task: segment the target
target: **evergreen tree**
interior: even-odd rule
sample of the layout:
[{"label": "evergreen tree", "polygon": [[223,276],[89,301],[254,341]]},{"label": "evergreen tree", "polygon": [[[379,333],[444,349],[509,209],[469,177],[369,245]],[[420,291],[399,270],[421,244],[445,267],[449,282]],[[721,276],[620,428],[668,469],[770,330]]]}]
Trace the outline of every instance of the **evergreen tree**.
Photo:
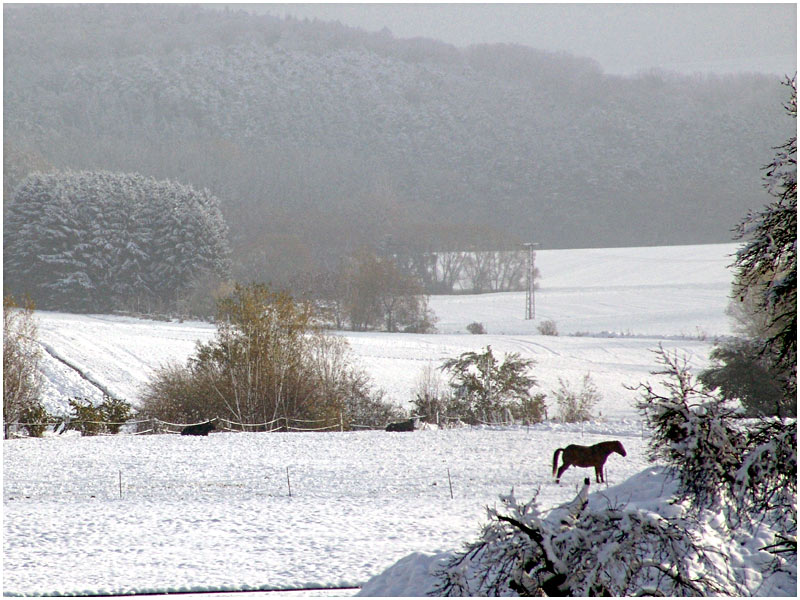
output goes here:
[{"label": "evergreen tree", "polygon": [[[774,371],[779,373],[788,399],[796,396],[797,290],[797,193],[796,136],[792,136],[786,143],[776,149],[775,157],[765,169],[765,189],[775,199],[761,211],[749,213],[737,228],[737,236],[746,241],[738,251],[734,265],[737,269],[735,286],[740,299],[752,293],[755,298],[755,310],[767,316],[766,327],[761,333],[761,353]],[[785,107],[787,112],[795,120],[797,115],[796,75],[785,82],[792,94]]]},{"label": "evergreen tree", "polygon": [[170,181],[158,181],[136,174],[68,171],[29,175],[15,191],[6,226],[4,275],[6,285],[17,293],[28,293],[40,307],[84,311],[103,311],[140,306],[174,307],[180,293],[191,286],[196,277],[209,273],[224,276],[229,268],[227,230],[215,197],[206,190],[201,191]]}]

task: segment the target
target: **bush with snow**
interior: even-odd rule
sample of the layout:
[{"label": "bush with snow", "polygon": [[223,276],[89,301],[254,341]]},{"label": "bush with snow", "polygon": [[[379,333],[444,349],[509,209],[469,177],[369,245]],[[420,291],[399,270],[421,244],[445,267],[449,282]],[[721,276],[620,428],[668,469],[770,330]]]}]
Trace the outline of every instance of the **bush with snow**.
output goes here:
[{"label": "bush with snow", "polygon": [[488,509],[489,522],[483,529],[480,539],[452,556],[441,570],[432,595],[456,596],[563,595],[577,596],[690,595],[738,594],[744,589],[731,577],[727,562],[720,560],[716,549],[698,535],[699,524],[679,511],[673,516],[663,516],[653,511],[619,505],[591,506],[589,502],[589,479],[573,501],[544,514],[539,509],[535,497],[526,503],[519,503],[512,493],[501,498],[503,509]]},{"label": "bush with snow", "polygon": [[740,408],[725,398],[709,392],[699,384],[690,372],[687,359],[662,350],[657,351],[659,361],[664,368],[654,373],[668,376],[661,383],[666,393],[658,393],[650,383],[641,384],[638,389],[643,393],[638,406],[652,432],[649,448],[650,458],[667,466],[679,482],[678,496],[698,508],[712,508],[727,507],[727,517],[735,523],[741,521],[768,521],[779,526],[779,532],[796,538],[796,499],[797,481],[796,419],[743,419]]},{"label": "bush with snow", "polygon": [[466,326],[467,331],[471,334],[476,335],[481,335],[486,334],[486,330],[484,324],[480,322],[472,322]]}]

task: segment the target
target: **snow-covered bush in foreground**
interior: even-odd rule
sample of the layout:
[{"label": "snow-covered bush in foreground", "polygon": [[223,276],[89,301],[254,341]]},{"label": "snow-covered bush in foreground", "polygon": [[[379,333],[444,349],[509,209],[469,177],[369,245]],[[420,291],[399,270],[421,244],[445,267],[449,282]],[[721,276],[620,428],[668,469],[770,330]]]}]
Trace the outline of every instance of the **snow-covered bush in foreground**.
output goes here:
[{"label": "snow-covered bush in foreground", "polygon": [[587,484],[572,501],[543,514],[535,498],[523,504],[511,494],[502,498],[501,507],[487,510],[489,520],[478,539],[459,552],[409,555],[365,584],[358,596],[429,596],[626,595],[706,596],[713,595],[795,596],[796,574],[787,562],[782,570],[773,569],[775,557],[764,548],[774,533],[764,523],[732,533],[719,512],[704,509],[696,512],[689,504],[675,500],[678,483],[663,467],[651,467],[617,486],[590,494]]},{"label": "snow-covered bush in foreground", "polygon": [[668,517],[646,510],[609,504],[604,507],[589,507],[588,482],[572,502],[555,509],[543,518],[536,505],[536,498],[522,505],[511,495],[502,498],[504,510],[489,509],[490,521],[484,528],[480,539],[452,558],[442,572],[434,594],[450,596],[608,595],[617,596],[662,594],[669,595],[713,595],[741,592],[740,588],[727,577],[728,566],[718,551],[696,531],[697,527],[684,514]]},{"label": "snow-covered bush in foreground", "polygon": [[774,527],[777,536],[788,541],[786,548],[796,554],[797,516],[796,509],[797,487],[797,419],[743,419],[739,408],[723,397],[704,390],[689,371],[688,360],[660,349],[657,354],[664,369],[655,373],[668,376],[662,383],[667,392],[659,395],[649,383],[638,386],[642,393],[638,406],[652,432],[649,448],[650,459],[666,465],[678,482],[677,495],[697,510],[705,508],[723,511],[731,527],[764,522]]}]

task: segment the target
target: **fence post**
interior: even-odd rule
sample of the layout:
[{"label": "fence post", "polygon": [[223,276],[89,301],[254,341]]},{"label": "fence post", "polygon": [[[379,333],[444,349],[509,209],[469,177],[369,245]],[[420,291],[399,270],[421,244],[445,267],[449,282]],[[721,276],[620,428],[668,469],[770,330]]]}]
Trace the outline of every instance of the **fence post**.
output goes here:
[{"label": "fence post", "polygon": [[344,431],[343,420],[343,415],[341,411],[340,412],[340,432],[342,432]]},{"label": "fence post", "polygon": [[292,497],[291,485],[289,475],[289,468],[287,465],[286,469],[287,483],[289,495],[289,497]]},{"label": "fence post", "polygon": [[448,466],[447,470],[449,487],[451,499],[453,499],[453,491],[452,484],[449,467]]}]

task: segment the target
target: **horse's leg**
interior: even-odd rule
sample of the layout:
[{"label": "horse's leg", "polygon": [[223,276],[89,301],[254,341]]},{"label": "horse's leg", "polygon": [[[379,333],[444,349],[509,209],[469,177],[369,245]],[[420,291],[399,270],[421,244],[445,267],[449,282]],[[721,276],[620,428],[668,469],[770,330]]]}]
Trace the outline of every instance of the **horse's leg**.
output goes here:
[{"label": "horse's leg", "polygon": [[595,465],[596,477],[596,483],[600,483],[604,481],[603,472],[603,465],[602,463],[598,465]]},{"label": "horse's leg", "polygon": [[564,462],[564,463],[558,470],[556,478],[556,483],[560,483],[560,478],[563,473],[570,465],[571,464],[565,461]]}]

